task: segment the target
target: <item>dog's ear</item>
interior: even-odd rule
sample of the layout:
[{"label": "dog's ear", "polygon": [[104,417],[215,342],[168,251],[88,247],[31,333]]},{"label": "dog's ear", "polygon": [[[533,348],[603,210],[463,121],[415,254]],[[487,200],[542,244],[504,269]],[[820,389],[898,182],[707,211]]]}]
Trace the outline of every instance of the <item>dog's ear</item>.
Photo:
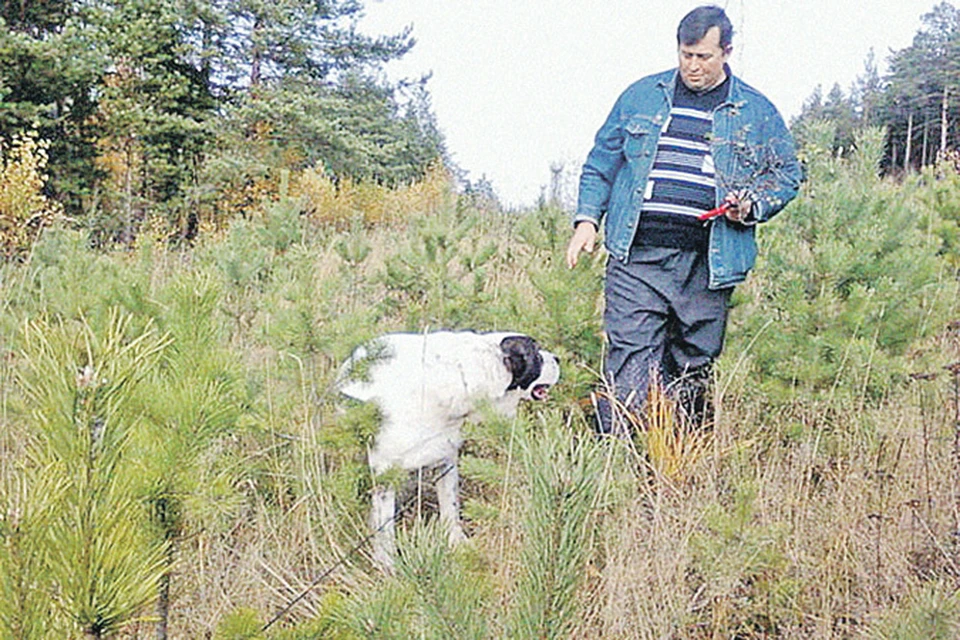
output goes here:
[{"label": "dog's ear", "polygon": [[517,336],[506,337],[501,341],[500,346],[503,356],[503,363],[513,376],[507,391],[518,388],[525,389],[538,379],[542,371],[543,359],[536,341],[528,336]]}]

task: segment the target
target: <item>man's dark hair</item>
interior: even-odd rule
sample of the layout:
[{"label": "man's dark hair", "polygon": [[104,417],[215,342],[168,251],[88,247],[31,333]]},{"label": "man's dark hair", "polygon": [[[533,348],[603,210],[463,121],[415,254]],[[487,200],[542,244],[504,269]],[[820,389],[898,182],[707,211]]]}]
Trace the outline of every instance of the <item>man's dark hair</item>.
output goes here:
[{"label": "man's dark hair", "polygon": [[680,22],[677,33],[678,44],[691,45],[695,44],[704,38],[710,28],[717,27],[720,32],[720,45],[723,50],[729,47],[732,41],[733,31],[732,24],[722,8],[711,5],[699,7],[689,12]]}]

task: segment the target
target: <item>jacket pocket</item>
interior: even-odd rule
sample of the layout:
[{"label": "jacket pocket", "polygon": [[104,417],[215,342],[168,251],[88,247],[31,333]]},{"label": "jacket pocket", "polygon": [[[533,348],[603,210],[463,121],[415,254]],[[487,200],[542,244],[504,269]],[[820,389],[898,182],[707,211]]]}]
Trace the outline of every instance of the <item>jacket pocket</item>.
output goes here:
[{"label": "jacket pocket", "polygon": [[634,159],[646,154],[649,155],[649,149],[650,141],[654,139],[652,135],[658,128],[653,119],[647,116],[641,116],[637,115],[630,118],[624,126],[624,142],[623,146],[624,154],[628,159]]}]

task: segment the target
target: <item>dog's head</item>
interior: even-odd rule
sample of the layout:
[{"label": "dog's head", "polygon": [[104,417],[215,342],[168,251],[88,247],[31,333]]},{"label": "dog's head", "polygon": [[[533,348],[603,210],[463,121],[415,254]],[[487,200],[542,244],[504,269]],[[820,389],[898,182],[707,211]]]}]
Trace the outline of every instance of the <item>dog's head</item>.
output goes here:
[{"label": "dog's head", "polygon": [[543,400],[547,397],[550,387],[558,382],[560,373],[558,361],[552,353],[540,349],[535,340],[529,336],[515,335],[504,338],[500,343],[504,364],[513,376],[507,391],[520,390],[522,397],[537,400]]}]

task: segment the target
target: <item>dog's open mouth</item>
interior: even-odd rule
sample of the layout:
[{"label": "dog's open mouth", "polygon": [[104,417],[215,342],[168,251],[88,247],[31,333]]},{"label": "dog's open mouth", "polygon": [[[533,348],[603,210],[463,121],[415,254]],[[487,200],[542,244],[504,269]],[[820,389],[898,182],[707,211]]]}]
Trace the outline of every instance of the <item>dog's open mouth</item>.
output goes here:
[{"label": "dog's open mouth", "polygon": [[535,385],[531,390],[531,396],[534,400],[541,401],[546,399],[549,395],[550,386],[542,384],[540,385]]}]

